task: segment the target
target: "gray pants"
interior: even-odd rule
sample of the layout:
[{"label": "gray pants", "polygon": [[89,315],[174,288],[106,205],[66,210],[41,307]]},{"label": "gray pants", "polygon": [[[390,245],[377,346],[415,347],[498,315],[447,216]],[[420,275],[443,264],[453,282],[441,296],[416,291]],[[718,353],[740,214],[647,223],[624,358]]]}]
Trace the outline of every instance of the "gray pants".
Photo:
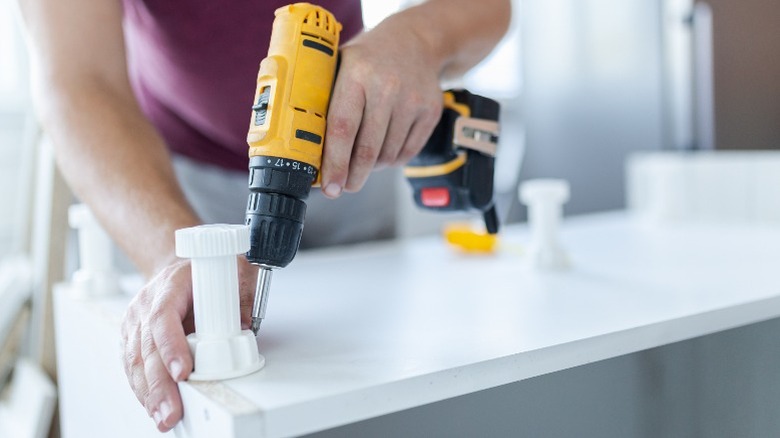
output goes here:
[{"label": "gray pants", "polygon": [[[319,188],[313,188],[307,202],[307,210],[301,248],[308,248],[390,238],[395,236],[396,170],[384,170],[372,173],[366,185],[359,193],[343,195],[335,200],[326,199]],[[188,200],[204,223],[243,223],[248,193],[247,184],[247,173],[227,170],[175,155],[173,162],[175,172]]]}]

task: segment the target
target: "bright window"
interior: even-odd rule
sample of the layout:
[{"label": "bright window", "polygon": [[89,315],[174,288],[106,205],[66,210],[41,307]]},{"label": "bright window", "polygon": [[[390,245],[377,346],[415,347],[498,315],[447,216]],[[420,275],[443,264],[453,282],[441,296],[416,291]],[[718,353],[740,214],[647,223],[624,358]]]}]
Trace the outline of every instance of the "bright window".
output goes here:
[{"label": "bright window", "polygon": [[363,0],[362,2],[363,18],[364,24],[367,29],[373,28],[385,18],[400,9],[404,5],[408,4],[408,0]]}]

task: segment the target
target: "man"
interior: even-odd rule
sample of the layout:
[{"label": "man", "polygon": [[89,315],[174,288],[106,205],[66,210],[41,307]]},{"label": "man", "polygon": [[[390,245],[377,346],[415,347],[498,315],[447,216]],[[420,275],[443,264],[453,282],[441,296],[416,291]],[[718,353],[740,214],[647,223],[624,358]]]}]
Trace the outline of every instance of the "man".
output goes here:
[{"label": "man", "polygon": [[[135,394],[162,432],[171,429],[183,415],[176,382],[187,379],[193,365],[184,334],[192,331],[190,264],[175,257],[173,236],[176,229],[197,225],[208,215],[208,204],[220,204],[221,195],[190,203],[182,189],[194,200],[200,190],[192,188],[204,179],[243,181],[240,198],[246,197],[245,172],[247,161],[245,140],[258,65],[268,46],[274,10],[286,1],[254,0],[122,0],[28,0],[20,2],[33,49],[36,107],[48,135],[52,138],[59,168],[78,197],[89,205],[105,228],[149,280],[130,305],[123,326],[126,374]],[[341,65],[330,104],[322,167],[322,192],[326,198],[337,199],[345,192],[357,192],[364,186],[372,169],[404,164],[419,152],[438,121],[442,108],[440,79],[460,75],[487,55],[508,28],[510,0],[431,0],[393,15],[368,32],[360,33],[360,0],[321,1],[344,25]],[[256,270],[242,258],[239,268],[243,325],[248,327]],[[243,200],[240,206],[228,210],[243,213]],[[314,214],[310,211],[307,232]]]}]

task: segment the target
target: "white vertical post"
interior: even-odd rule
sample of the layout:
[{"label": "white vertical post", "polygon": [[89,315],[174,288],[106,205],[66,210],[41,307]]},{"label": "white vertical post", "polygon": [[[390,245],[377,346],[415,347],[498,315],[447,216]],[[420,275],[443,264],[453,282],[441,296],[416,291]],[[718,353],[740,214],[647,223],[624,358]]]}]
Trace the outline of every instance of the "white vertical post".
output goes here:
[{"label": "white vertical post", "polygon": [[529,224],[531,231],[531,243],[529,247],[529,256],[532,263],[535,267],[546,269],[564,269],[569,267],[569,260],[559,241],[559,226],[562,216],[562,206],[569,198],[570,191],[568,183],[564,180],[546,179],[538,179],[524,182],[520,187],[520,197],[522,202],[529,207]]},{"label": "white vertical post", "polygon": [[177,256],[191,259],[191,263],[195,332],[187,337],[194,360],[194,371],[190,376],[190,380],[212,380],[233,378],[252,373],[263,367],[265,358],[258,354],[256,339],[252,330],[241,330],[237,262],[237,256],[249,250],[250,244],[248,226],[215,224],[177,230],[175,234]]},{"label": "white vertical post", "polygon": [[235,254],[221,257],[201,257],[191,259],[195,325],[198,334],[202,339],[228,337],[240,332],[240,321],[238,293],[237,266]]},{"label": "white vertical post", "polygon": [[116,295],[120,292],[118,271],[114,270],[112,244],[111,239],[98,222],[88,207],[82,203],[70,207],[68,213],[70,226],[78,231],[79,263],[79,269],[74,273],[72,281],[74,291],[85,297]]}]

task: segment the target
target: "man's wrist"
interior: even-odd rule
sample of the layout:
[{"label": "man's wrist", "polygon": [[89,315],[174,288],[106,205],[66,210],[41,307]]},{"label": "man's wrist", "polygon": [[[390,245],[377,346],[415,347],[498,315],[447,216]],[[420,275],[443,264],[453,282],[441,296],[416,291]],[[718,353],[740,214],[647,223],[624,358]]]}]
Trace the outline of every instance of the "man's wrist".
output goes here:
[{"label": "man's wrist", "polygon": [[147,278],[152,278],[164,269],[183,260],[176,256],[175,249],[175,230],[201,225],[201,222],[194,217],[185,220],[179,221],[174,225],[167,227],[168,231],[163,233],[161,237],[165,243],[159,247],[157,253],[151,255],[150,263],[146,265],[151,267],[150,271],[145,273]]},{"label": "man's wrist", "polygon": [[415,40],[414,47],[422,52],[424,59],[439,76],[455,53],[451,38],[447,38],[446,26],[430,25],[435,21],[435,17],[430,17],[429,11],[425,10],[422,5],[414,7],[403,11],[390,17],[379,26],[390,26],[392,35],[404,35]]},{"label": "man's wrist", "polygon": [[406,35],[414,37],[419,43],[416,48],[423,51],[440,78],[459,76],[475,65],[492,50],[507,30],[511,15],[510,0],[483,0],[477,3],[470,0],[428,0],[418,5],[402,11],[388,18],[386,22],[396,26],[394,35]]}]

